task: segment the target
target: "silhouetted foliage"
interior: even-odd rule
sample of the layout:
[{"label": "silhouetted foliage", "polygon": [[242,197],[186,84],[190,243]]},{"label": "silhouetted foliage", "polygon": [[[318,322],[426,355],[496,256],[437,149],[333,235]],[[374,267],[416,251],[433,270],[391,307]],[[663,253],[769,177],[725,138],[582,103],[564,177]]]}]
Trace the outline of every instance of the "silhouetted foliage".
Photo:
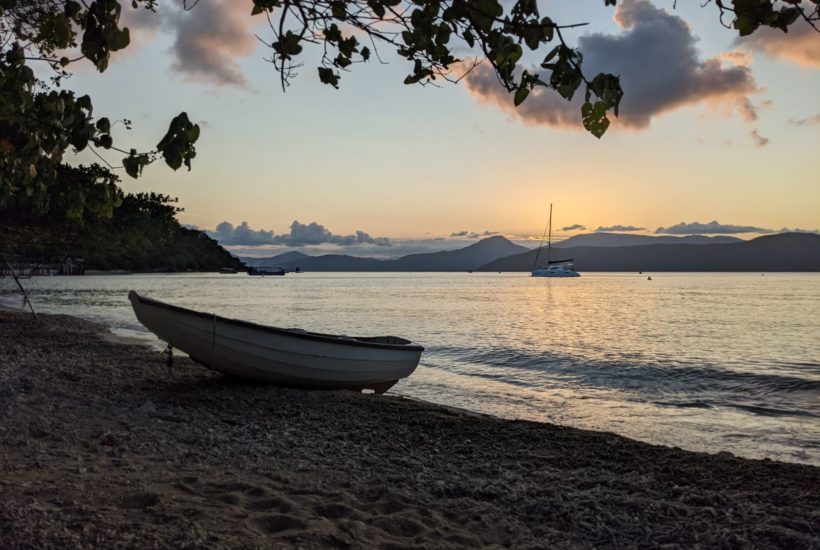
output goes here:
[{"label": "silhouetted foliage", "polygon": [[[618,77],[612,74],[584,75],[582,54],[566,43],[561,30],[568,28],[540,14],[536,0],[503,3],[497,0],[363,0],[343,1],[311,0],[253,0],[252,15],[268,19],[272,38],[260,38],[272,49],[271,59],[285,87],[299,65],[306,43],[319,44],[323,52],[317,68],[319,81],[338,88],[342,71],[378,55],[378,46],[388,47],[413,65],[404,83],[428,83],[438,78],[456,80],[457,50],[490,63],[515,104],[521,104],[536,86],[551,89],[569,101],[583,86],[585,98],[579,114],[585,128],[598,138],[608,129],[610,113],[616,115],[623,95]],[[118,199],[95,184],[85,190],[61,170],[66,150],[120,151],[125,172],[137,178],[144,167],[160,155],[174,171],[184,165],[190,169],[200,131],[184,112],[174,118],[154,149],[146,152],[115,146],[111,128],[119,122],[130,128],[130,122],[94,117],[91,97],[59,88],[70,64],[86,58],[100,73],[106,70],[112,53],[126,48],[130,42],[130,30],[120,27],[122,0],[0,0],[0,207],[20,195],[36,198],[34,203],[43,206],[46,200],[64,201],[66,214],[76,219],[84,207],[95,213],[110,213]],[[722,22],[744,36],[765,25],[785,31],[799,19],[813,25],[819,20],[820,0],[706,0],[718,8]],[[540,57],[543,75],[518,68],[526,47]],[[49,81],[37,80],[31,65],[35,62],[47,63],[54,71]],[[154,11],[158,0],[132,0],[125,5]],[[74,189],[58,200],[49,189],[55,186]],[[199,0],[182,0],[186,9],[195,8]],[[603,6],[616,6],[616,0],[603,0]],[[244,3],[236,2],[236,9],[246,9]]]},{"label": "silhouetted foliage", "polygon": [[[60,167],[68,187],[52,188],[52,194],[26,198],[15,197],[15,203],[0,209],[0,249],[11,253],[34,250],[44,258],[53,259],[65,257],[83,258],[88,269],[144,271],[214,271],[224,267],[243,268],[242,263],[203,232],[182,227],[175,216],[182,210],[177,205],[177,199],[166,195],[153,193],[124,194],[116,185],[117,178],[98,165],[78,168]],[[76,193],[87,194],[86,204],[94,204],[108,200],[94,197],[107,193],[115,197],[119,205],[110,212],[103,210],[96,213],[89,209],[81,210],[82,215],[66,217],[66,213],[76,207]],[[96,174],[100,179],[95,181],[91,174]]]}]

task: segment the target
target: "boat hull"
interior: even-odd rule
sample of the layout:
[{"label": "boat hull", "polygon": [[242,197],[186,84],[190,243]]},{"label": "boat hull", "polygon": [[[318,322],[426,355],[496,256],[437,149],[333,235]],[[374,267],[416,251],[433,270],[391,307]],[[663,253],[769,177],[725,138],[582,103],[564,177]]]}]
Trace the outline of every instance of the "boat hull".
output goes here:
[{"label": "boat hull", "polygon": [[576,271],[572,271],[564,273],[550,272],[552,273],[545,272],[533,271],[532,274],[533,277],[579,277],[582,275]]},{"label": "boat hull", "polygon": [[408,341],[393,337],[382,338],[407,344],[382,344],[373,339],[360,339],[311,333],[293,329],[280,329],[194,311],[142,297],[132,291],[129,297],[138,320],[162,340],[191,356],[196,361],[226,374],[251,380],[300,387],[331,389],[371,389],[381,394],[399,380],[412,374],[418,364],[423,348]]}]

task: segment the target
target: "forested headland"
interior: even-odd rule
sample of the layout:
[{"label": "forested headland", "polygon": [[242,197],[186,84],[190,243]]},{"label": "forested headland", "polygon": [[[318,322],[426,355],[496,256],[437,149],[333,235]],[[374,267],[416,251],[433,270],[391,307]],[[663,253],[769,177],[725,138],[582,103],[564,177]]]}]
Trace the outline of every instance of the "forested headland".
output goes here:
[{"label": "forested headland", "polygon": [[244,264],[203,232],[183,227],[176,215],[182,211],[174,197],[155,193],[126,193],[118,185],[118,178],[109,171],[97,166],[76,168],[63,165],[61,179],[66,185],[51,187],[48,192],[29,195],[17,194],[0,208],[0,251],[7,254],[29,256],[41,261],[56,261],[67,257],[84,259],[86,269],[169,272],[174,271],[214,271],[227,267],[241,269]]}]

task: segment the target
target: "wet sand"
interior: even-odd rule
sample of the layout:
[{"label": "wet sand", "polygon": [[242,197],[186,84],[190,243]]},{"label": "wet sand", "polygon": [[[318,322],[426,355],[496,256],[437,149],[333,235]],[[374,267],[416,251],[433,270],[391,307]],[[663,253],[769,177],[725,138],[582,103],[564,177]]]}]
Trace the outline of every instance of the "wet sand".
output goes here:
[{"label": "wet sand", "polygon": [[710,455],[636,442],[617,435],[530,422],[502,420],[397,397],[335,392],[314,392],[234,382],[178,356],[172,369],[166,368],[164,356],[150,348],[119,343],[100,326],[72,317],[0,312],[0,547],[197,548],[201,547],[402,548],[473,547],[762,548],[820,548],[820,467],[743,459],[725,453]]}]

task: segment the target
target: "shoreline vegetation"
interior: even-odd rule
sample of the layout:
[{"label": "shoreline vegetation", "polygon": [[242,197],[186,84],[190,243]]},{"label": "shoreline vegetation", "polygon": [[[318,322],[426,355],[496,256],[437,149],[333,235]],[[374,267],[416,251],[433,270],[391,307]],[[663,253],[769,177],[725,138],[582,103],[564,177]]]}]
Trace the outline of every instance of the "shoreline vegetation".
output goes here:
[{"label": "shoreline vegetation", "polygon": [[6,547],[303,547],[475,547],[491,545],[511,547],[747,547],[812,548],[820,543],[820,467],[741,458],[725,453],[710,455],[638,442],[617,435],[525,421],[504,420],[393,396],[299,390],[234,382],[179,356],[168,369],[162,354],[147,347],[121,344],[102,326],[73,317],[0,311],[0,539]]},{"label": "shoreline vegetation", "polygon": [[64,206],[56,197],[43,212],[29,204],[12,205],[0,209],[0,253],[17,256],[21,262],[32,265],[58,263],[67,258],[80,259],[87,274],[96,271],[160,273],[173,272],[217,272],[224,268],[243,270],[244,264],[204,232],[183,226],[176,217],[183,210],[176,206],[176,199],[157,193],[126,194],[116,187],[120,197],[120,203],[106,215],[96,215],[85,211],[75,219],[65,219]]}]

